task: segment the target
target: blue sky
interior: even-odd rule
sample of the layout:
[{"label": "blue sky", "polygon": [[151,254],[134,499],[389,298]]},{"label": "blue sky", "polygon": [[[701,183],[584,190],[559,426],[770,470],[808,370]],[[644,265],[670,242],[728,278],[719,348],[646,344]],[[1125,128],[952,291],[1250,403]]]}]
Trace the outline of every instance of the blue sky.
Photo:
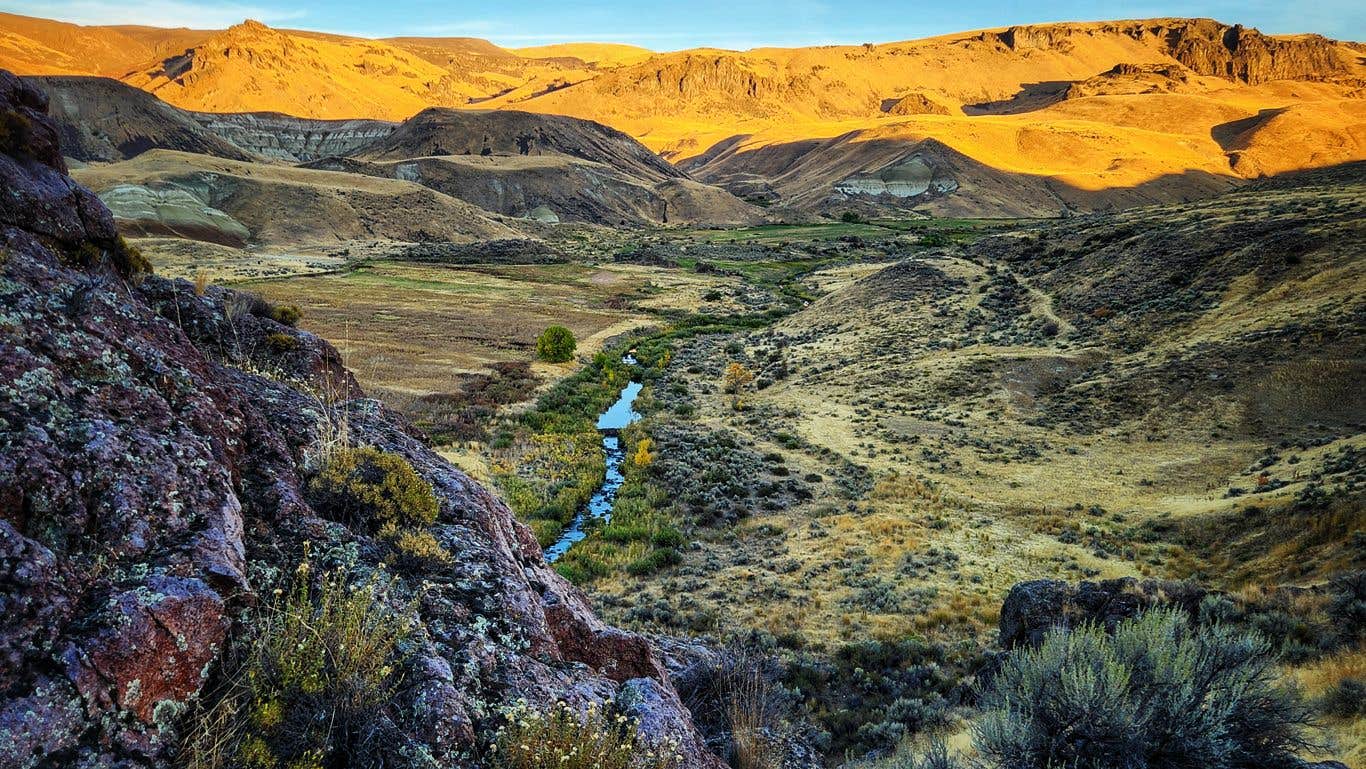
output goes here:
[{"label": "blue sky", "polygon": [[519,0],[515,3],[454,0],[340,0],[324,3],[306,3],[293,0],[253,0],[221,2],[201,0],[0,0],[0,10],[90,24],[128,23],[219,29],[250,16],[268,24],[373,37],[403,35],[483,37],[509,47],[568,41],[625,42],[660,50],[707,46],[741,49],[763,45],[793,46],[895,41],[972,29],[1021,23],[1168,16],[1206,16],[1256,27],[1267,33],[1317,32],[1328,36],[1361,41],[1366,37],[1366,3],[1361,0],[1204,0],[1186,3],[1145,0],[1126,2],[955,0],[928,2],[894,2],[890,0],[697,0],[669,3],[649,3],[626,0]]}]

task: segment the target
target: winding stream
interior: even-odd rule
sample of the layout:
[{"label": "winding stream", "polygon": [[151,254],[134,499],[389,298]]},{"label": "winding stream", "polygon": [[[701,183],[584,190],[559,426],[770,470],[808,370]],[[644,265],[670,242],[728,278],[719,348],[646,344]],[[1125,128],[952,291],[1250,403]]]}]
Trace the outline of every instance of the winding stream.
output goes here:
[{"label": "winding stream", "polygon": [[[623,389],[619,397],[598,419],[596,427],[602,434],[602,442],[606,463],[604,481],[590,499],[584,509],[580,510],[558,540],[543,552],[546,562],[554,562],[575,544],[586,537],[588,524],[596,521],[609,522],[617,493],[624,481],[624,476],[621,470],[624,454],[619,435],[620,431],[640,418],[640,414],[634,411],[633,404],[643,386],[641,382],[631,381]],[[622,361],[628,364],[635,364],[635,359],[628,354]]]}]

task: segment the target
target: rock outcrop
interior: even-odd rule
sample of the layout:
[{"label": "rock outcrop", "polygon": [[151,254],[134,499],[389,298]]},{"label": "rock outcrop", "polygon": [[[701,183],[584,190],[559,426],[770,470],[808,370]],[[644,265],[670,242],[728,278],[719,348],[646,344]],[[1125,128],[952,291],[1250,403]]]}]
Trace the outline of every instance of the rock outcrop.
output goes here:
[{"label": "rock outcrop", "polygon": [[1201,18],[1179,26],[1165,32],[1170,54],[1198,74],[1216,76],[1252,84],[1276,80],[1323,80],[1345,72],[1346,68],[1338,56],[1335,42],[1318,35],[1307,35],[1294,38],[1275,38],[1264,35],[1257,30],[1239,25],[1229,26]]},{"label": "rock outcrop", "polygon": [[1347,73],[1349,68],[1339,55],[1340,43],[1318,35],[1272,37],[1241,25],[1226,25],[1212,19],[1195,18],[1113,22],[1090,25],[1055,24],[1016,26],[999,33],[984,33],[984,37],[993,37],[1012,50],[1047,50],[1069,52],[1087,38],[1105,35],[1119,35],[1154,44],[1157,48],[1198,74],[1236,80],[1253,85],[1274,80],[1323,80]]},{"label": "rock outcrop", "polygon": [[1095,96],[1138,95],[1181,92],[1190,88],[1190,71],[1180,65],[1170,64],[1121,64],[1089,79],[1072,83],[1064,94],[1067,100]]},{"label": "rock outcrop", "polygon": [[931,115],[947,115],[952,114],[950,108],[940,100],[921,92],[913,92],[884,105],[884,110],[887,114],[895,116]]},{"label": "rock outcrop", "polygon": [[1054,627],[1071,627],[1085,623],[1094,623],[1112,630],[1119,623],[1155,606],[1176,606],[1195,616],[1207,591],[1189,583],[1153,580],[1138,580],[1131,577],[1097,582],[1084,581],[1074,585],[1060,580],[1037,580],[1019,583],[1012,587],[1001,607],[999,622],[999,643],[1004,648],[1035,645]]},{"label": "rock outcrop", "polygon": [[337,120],[321,120],[301,118],[275,113],[187,113],[204,128],[243,149],[261,156],[289,162],[305,162],[325,157],[348,155],[390,134],[397,124],[385,121],[361,119]]},{"label": "rock outcrop", "polygon": [[148,276],[118,239],[108,209],[66,175],[42,93],[0,71],[0,249],[0,540],[0,767],[157,767],[169,765],[177,732],[218,669],[216,662],[252,618],[249,609],[308,553],[316,565],[361,574],[377,572],[382,551],[372,537],[318,517],[305,499],[303,461],[323,420],[345,412],[352,441],[402,455],[435,490],[441,510],[433,532],[454,558],[450,568],[393,577],[393,608],[414,620],[401,688],[383,714],[395,725],[395,754],[422,752],[443,766],[479,766],[479,744],[497,723],[499,705],[520,698],[532,704],[617,700],[650,741],[678,740],[686,767],[721,767],[704,746],[648,642],[602,624],[581,594],[546,566],[534,538],[501,501],[431,451],[401,419],[363,395],[331,344],[273,320],[248,296],[214,287],[198,294],[189,283]]}]

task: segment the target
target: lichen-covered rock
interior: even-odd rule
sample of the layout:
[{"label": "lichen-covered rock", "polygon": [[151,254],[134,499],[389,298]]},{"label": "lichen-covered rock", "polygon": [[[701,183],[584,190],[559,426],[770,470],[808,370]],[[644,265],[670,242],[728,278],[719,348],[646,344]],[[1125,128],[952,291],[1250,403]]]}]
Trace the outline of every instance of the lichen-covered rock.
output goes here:
[{"label": "lichen-covered rock", "polygon": [[414,619],[400,692],[386,708],[407,754],[428,756],[440,766],[477,766],[480,740],[493,732],[504,704],[603,701],[628,695],[646,741],[677,744],[687,767],[721,767],[706,749],[647,641],[603,625],[580,593],[546,566],[532,536],[498,499],[430,450],[412,427],[364,395],[327,342],[276,321],[258,299],[234,292],[130,274],[112,262],[113,221],[99,201],[66,177],[40,93],[0,71],[0,110],[31,126],[0,150],[0,600],[0,767],[156,767],[169,765],[183,717],[213,679],[224,650],[248,628],[254,607],[308,554],[320,566],[365,573],[383,569],[384,546],[369,535],[317,517],[301,493],[321,426],[345,417],[351,442],[402,455],[434,490],[441,506],[433,533],[453,557],[451,568],[395,575],[392,607]]}]

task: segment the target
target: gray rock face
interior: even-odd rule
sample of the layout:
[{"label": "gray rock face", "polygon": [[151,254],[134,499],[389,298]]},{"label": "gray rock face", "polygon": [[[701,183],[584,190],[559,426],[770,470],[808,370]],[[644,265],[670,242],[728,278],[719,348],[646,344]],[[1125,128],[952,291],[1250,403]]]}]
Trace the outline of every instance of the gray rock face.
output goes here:
[{"label": "gray rock face", "polygon": [[141,235],[156,236],[165,235],[219,243],[239,247],[251,237],[249,229],[224,212],[212,207],[193,191],[179,186],[166,186],[155,188],[123,183],[101,193],[100,198],[109,208],[124,231]]},{"label": "gray rock face", "polygon": [[912,198],[928,194],[941,194],[951,192],[959,186],[954,179],[919,156],[914,156],[874,172],[847,177],[834,184],[835,192],[851,196],[867,195],[871,196],[888,195],[899,198]]},{"label": "gray rock face", "polygon": [[397,125],[391,122],[365,119],[333,120],[306,119],[271,113],[187,113],[201,126],[238,147],[261,156],[289,162],[306,162],[325,157],[345,156],[392,133]]}]

